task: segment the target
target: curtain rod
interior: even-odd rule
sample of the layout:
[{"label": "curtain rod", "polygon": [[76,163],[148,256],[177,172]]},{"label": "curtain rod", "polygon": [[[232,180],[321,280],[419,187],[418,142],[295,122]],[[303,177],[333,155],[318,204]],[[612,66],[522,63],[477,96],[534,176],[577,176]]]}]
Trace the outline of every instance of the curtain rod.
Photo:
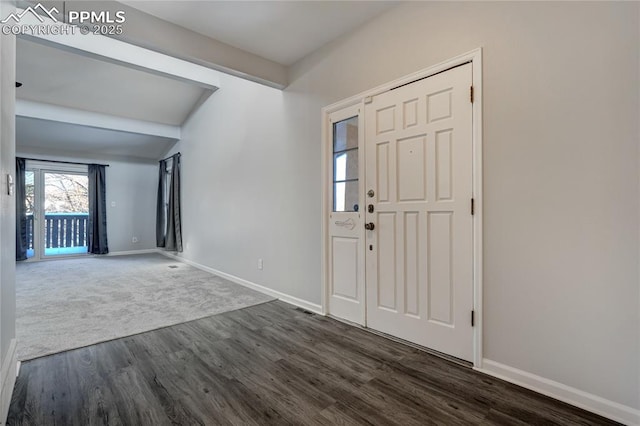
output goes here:
[{"label": "curtain rod", "polygon": [[[96,163],[83,163],[79,162],[61,161],[55,160],[39,159],[33,158],[19,157],[15,157],[18,158],[23,158],[26,160],[34,161],[47,162],[64,164],[85,165],[94,164]],[[109,167],[109,165],[107,164],[96,164],[102,166]]]},{"label": "curtain rod", "polygon": [[181,154],[182,153],[178,152],[177,153],[173,155],[163,159],[159,160],[158,161],[158,162],[162,162],[168,160],[172,158],[176,155],[181,156]]}]

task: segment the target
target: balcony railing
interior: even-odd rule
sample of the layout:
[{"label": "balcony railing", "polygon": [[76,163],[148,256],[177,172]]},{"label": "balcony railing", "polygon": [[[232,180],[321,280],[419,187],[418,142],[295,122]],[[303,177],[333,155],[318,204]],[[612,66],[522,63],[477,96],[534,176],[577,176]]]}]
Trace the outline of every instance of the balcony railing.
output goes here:
[{"label": "balcony railing", "polygon": [[[87,247],[87,231],[88,213],[57,213],[53,214],[45,213],[45,222],[44,245],[45,249],[50,249],[78,247]],[[35,230],[34,223],[34,219],[32,214],[27,214],[27,229],[28,249],[34,250],[34,234]]]}]

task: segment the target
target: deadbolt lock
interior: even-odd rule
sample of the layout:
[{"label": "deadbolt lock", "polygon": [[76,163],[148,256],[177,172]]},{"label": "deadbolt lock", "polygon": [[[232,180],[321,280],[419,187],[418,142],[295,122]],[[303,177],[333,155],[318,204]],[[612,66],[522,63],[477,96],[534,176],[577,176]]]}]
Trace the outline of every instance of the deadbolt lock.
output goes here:
[{"label": "deadbolt lock", "polygon": [[367,193],[367,194],[369,198],[373,198],[375,194],[374,190],[370,189]]}]

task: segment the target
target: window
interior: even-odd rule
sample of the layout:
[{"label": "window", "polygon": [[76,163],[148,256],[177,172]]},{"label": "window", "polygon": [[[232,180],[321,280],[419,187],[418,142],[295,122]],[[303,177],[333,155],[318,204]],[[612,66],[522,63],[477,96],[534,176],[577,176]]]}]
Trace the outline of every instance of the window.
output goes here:
[{"label": "window", "polygon": [[25,174],[25,198],[27,242],[27,258],[41,259],[51,256],[63,256],[84,254],[88,252],[88,232],[87,228],[89,212],[88,181],[87,166],[34,160],[27,160]]},{"label": "window", "polygon": [[359,208],[358,204],[359,194],[358,190],[359,188],[358,176],[359,172],[358,155],[358,116],[337,122],[333,126],[333,193],[334,197],[333,207],[333,211],[338,212],[357,212]]}]

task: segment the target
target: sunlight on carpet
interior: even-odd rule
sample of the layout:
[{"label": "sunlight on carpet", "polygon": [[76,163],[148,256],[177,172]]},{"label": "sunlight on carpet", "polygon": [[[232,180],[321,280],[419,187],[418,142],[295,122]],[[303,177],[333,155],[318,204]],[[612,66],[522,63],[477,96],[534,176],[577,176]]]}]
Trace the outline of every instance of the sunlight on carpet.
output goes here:
[{"label": "sunlight on carpet", "polygon": [[29,263],[18,263],[16,273],[16,329],[18,360],[26,360],[201,318],[266,302],[274,298],[239,285],[220,277],[158,254],[144,254],[127,256],[91,257]]}]

